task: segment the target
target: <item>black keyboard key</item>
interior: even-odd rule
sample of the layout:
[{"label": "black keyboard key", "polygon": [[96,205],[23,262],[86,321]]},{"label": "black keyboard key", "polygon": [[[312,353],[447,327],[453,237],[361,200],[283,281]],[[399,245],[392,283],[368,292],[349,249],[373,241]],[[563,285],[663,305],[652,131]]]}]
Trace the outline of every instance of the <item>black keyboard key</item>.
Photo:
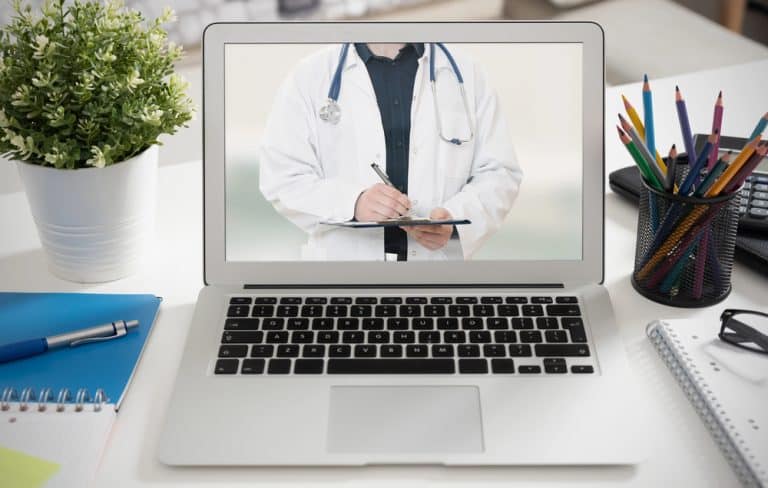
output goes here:
[{"label": "black keyboard key", "polygon": [[247,317],[251,308],[247,305],[232,305],[228,307],[227,316],[230,317]]},{"label": "black keyboard key", "polygon": [[574,304],[578,302],[577,297],[573,296],[559,296],[555,298],[556,303],[561,304]]},{"label": "black keyboard key", "polygon": [[369,318],[371,317],[362,319],[362,330],[384,330],[384,319],[380,318]]},{"label": "black keyboard key", "polygon": [[262,374],[265,369],[265,359],[246,359],[242,361],[241,370],[240,369],[241,374]]},{"label": "black keyboard key", "polygon": [[299,353],[299,346],[292,344],[283,344],[278,346],[276,357],[297,357]]},{"label": "black keyboard key", "polygon": [[541,373],[541,367],[537,365],[522,365],[518,367],[518,373],[525,374],[537,374]]},{"label": "black keyboard key", "polygon": [[214,372],[216,374],[233,374],[237,373],[239,364],[239,359],[218,359],[215,365]]},{"label": "black keyboard key", "polygon": [[418,335],[418,342],[424,344],[435,344],[440,342],[440,332],[436,331],[421,331]]},{"label": "black keyboard key", "polygon": [[477,297],[468,297],[464,296],[466,297],[456,297],[456,303],[459,304],[474,304],[478,303],[478,301]]},{"label": "black keyboard key", "polygon": [[545,333],[545,338],[546,342],[551,343],[564,343],[568,342],[568,338],[566,332],[562,330],[546,330]]},{"label": "black keyboard key", "polygon": [[366,345],[357,345],[354,349],[355,353],[355,357],[376,357],[377,349],[375,345],[364,344]]},{"label": "black keyboard key", "polygon": [[259,319],[252,319],[236,318],[234,319],[228,319],[225,321],[224,330],[257,330],[259,327]]},{"label": "black keyboard key", "polygon": [[483,353],[485,357],[502,357],[506,356],[505,346],[500,344],[487,344],[483,346]]},{"label": "black keyboard key", "polygon": [[353,305],[350,309],[350,315],[353,317],[370,317],[372,314],[372,307],[369,305]]},{"label": "black keyboard key", "polygon": [[453,359],[330,359],[328,362],[328,374],[451,374],[455,373],[455,363]]},{"label": "black keyboard key", "polygon": [[520,341],[526,343],[537,343],[542,342],[542,335],[540,331],[536,330],[524,330],[520,332]]},{"label": "black keyboard key", "polygon": [[266,342],[273,344],[288,343],[288,336],[289,338],[288,332],[282,331],[271,331],[266,333]]},{"label": "black keyboard key", "polygon": [[355,300],[355,304],[364,304],[369,305],[376,304],[378,301],[377,297],[357,297]]},{"label": "black keyboard key", "polygon": [[348,344],[355,344],[364,342],[364,332],[358,331],[344,331],[342,337],[342,342]]},{"label": "black keyboard key", "polygon": [[469,332],[469,339],[471,343],[491,343],[491,332],[483,330],[482,331],[474,330]]},{"label": "black keyboard key", "polygon": [[494,373],[505,374],[510,374],[515,372],[514,360],[510,359],[505,359],[495,358],[491,360],[491,368]]},{"label": "black keyboard key", "polygon": [[308,345],[303,346],[302,355],[304,357],[321,358],[325,356],[325,345],[310,344],[306,344]]},{"label": "black keyboard key", "polygon": [[280,300],[280,304],[283,305],[298,305],[302,303],[302,298],[300,297],[281,297]]},{"label": "black keyboard key", "polygon": [[580,307],[575,304],[564,304],[560,305],[547,305],[547,314],[553,316],[580,316],[581,314]]},{"label": "black keyboard key", "polygon": [[559,358],[546,358],[543,360],[544,368],[544,372],[552,374],[563,374],[567,373],[567,368],[565,359]]},{"label": "black keyboard key", "polygon": [[535,349],[536,355],[542,357],[586,357],[590,356],[590,352],[589,347],[585,344],[536,344]]},{"label": "black keyboard key", "polygon": [[408,320],[403,318],[388,318],[387,321],[387,330],[408,330]]},{"label": "black keyboard key", "polygon": [[267,370],[268,374],[288,374],[290,371],[291,362],[290,359],[270,359]]},{"label": "black keyboard key", "polygon": [[427,304],[427,298],[425,297],[406,297],[405,302],[407,304],[416,305]]},{"label": "black keyboard key", "polygon": [[472,309],[475,316],[480,317],[487,317],[495,315],[494,306],[490,305],[474,305]]},{"label": "black keyboard key", "polygon": [[412,331],[395,331],[393,334],[393,343],[411,343],[415,342],[415,333]]},{"label": "black keyboard key", "polygon": [[327,344],[334,344],[339,342],[339,331],[319,331],[317,334],[317,342]]},{"label": "black keyboard key", "polygon": [[337,326],[338,330],[343,330],[341,331],[350,330],[359,330],[359,318],[338,318],[337,321]]},{"label": "black keyboard key", "polygon": [[531,303],[536,304],[548,304],[553,303],[553,298],[549,296],[535,296],[530,299]]},{"label": "black keyboard key", "polygon": [[323,372],[324,361],[321,359],[299,359],[295,361],[294,370],[294,374],[322,374]]},{"label": "black keyboard key", "polygon": [[333,345],[329,347],[329,357],[351,357],[351,346],[347,345]]},{"label": "black keyboard key", "polygon": [[512,328],[516,330],[533,329],[534,325],[533,319],[526,317],[519,317],[511,319]]},{"label": "black keyboard key", "polygon": [[571,368],[571,373],[578,374],[590,374],[594,372],[593,366],[589,365],[572,365]]},{"label": "black keyboard key", "polygon": [[491,317],[486,319],[486,327],[491,330],[509,329],[509,320],[506,318],[495,317]]},{"label": "black keyboard key", "polygon": [[285,319],[281,318],[264,318],[262,324],[262,330],[283,330],[285,323]]},{"label": "black keyboard key", "polygon": [[443,333],[443,339],[445,343],[452,343],[456,344],[457,343],[462,344],[466,342],[466,333],[463,331],[447,331]]},{"label": "black keyboard key", "polygon": [[459,322],[457,318],[451,317],[445,317],[441,318],[438,318],[437,323],[437,328],[440,330],[457,330],[459,327]]},{"label": "black keyboard key", "polygon": [[389,305],[396,304],[402,304],[403,300],[402,301],[402,297],[382,297],[380,301],[381,304]]},{"label": "black keyboard key", "polygon": [[399,315],[402,317],[421,317],[421,307],[418,305],[401,305],[399,308]]},{"label": "black keyboard key", "polygon": [[374,344],[385,344],[390,342],[390,333],[387,331],[369,331],[368,334],[368,342]]},{"label": "black keyboard key", "polygon": [[508,317],[519,316],[519,310],[517,305],[498,305],[497,308],[497,312],[499,316]]},{"label": "black keyboard key", "polygon": [[291,342],[298,344],[306,344],[314,342],[314,332],[310,331],[294,331],[291,336]]},{"label": "black keyboard key", "polygon": [[466,317],[470,315],[470,307],[467,305],[450,305],[448,308],[448,312],[449,316],[454,317]]},{"label": "black keyboard key", "polygon": [[248,345],[224,345],[219,347],[218,358],[231,358],[246,357],[248,353]]},{"label": "black keyboard key", "polygon": [[517,337],[515,331],[507,330],[502,330],[500,331],[494,331],[494,342],[499,343],[513,343],[517,342]]},{"label": "black keyboard key", "polygon": [[305,305],[301,307],[301,317],[321,317],[323,314],[323,307],[320,305]]},{"label": "black keyboard key", "polygon": [[346,317],[348,314],[348,307],[345,305],[330,305],[326,307],[325,315],[329,317]]},{"label": "black keyboard key", "polygon": [[406,355],[409,357],[426,357],[428,354],[428,350],[426,345],[407,345],[406,348]]},{"label": "black keyboard key", "polygon": [[562,327],[570,332],[571,341],[575,343],[587,343],[587,338],[583,322],[581,318],[571,317],[561,317],[561,323]]},{"label": "black keyboard key", "polygon": [[275,311],[275,307],[271,305],[254,305],[251,311],[251,316],[256,317],[272,317]]},{"label": "black keyboard key", "polygon": [[485,297],[481,297],[480,302],[480,303],[485,304],[502,304],[503,302],[503,298],[499,296],[487,296]]},{"label": "black keyboard key", "polygon": [[250,297],[231,297],[229,303],[231,305],[250,305],[252,302],[252,298]]},{"label": "black keyboard key", "polygon": [[286,329],[290,330],[305,330],[309,329],[309,319],[301,318],[292,318],[288,320]]},{"label": "black keyboard key", "polygon": [[264,333],[260,331],[226,331],[222,334],[222,338],[221,342],[225,344],[238,344],[261,343],[264,337]]},{"label": "black keyboard key", "polygon": [[381,357],[402,357],[403,353],[403,349],[401,345],[382,345],[380,349],[380,353]]},{"label": "black keyboard key", "polygon": [[274,353],[274,345],[254,345],[251,350],[251,357],[267,358],[271,357]]},{"label": "black keyboard key", "polygon": [[377,317],[393,317],[397,315],[397,307],[394,305],[377,305],[374,309],[374,315]]},{"label": "black keyboard key", "polygon": [[488,365],[486,359],[459,359],[459,372],[465,374],[488,374]]},{"label": "black keyboard key", "polygon": [[453,301],[452,297],[443,296],[439,296],[437,297],[433,297],[429,300],[431,304],[436,304],[449,305],[453,303]]},{"label": "black keyboard key", "polygon": [[438,317],[445,316],[446,310],[444,305],[425,305],[424,308],[424,315],[428,317]]},{"label": "black keyboard key", "polygon": [[309,305],[321,305],[326,304],[328,300],[327,297],[308,297],[305,299],[305,303]]},{"label": "black keyboard key", "polygon": [[333,330],[333,319],[327,318],[316,318],[312,320],[312,330]]},{"label": "black keyboard key", "polygon": [[553,329],[558,329],[559,326],[557,317],[536,317],[536,325],[538,329],[548,330]]},{"label": "black keyboard key", "polygon": [[458,357],[480,357],[480,349],[478,345],[463,344],[457,347]]},{"label": "black keyboard key", "polygon": [[332,297],[330,300],[330,304],[335,305],[347,305],[352,304],[352,298],[350,297]]},{"label": "black keyboard key", "polygon": [[504,301],[508,304],[526,304],[529,302],[528,301],[527,297],[517,296],[508,296]]},{"label": "black keyboard key", "polygon": [[428,318],[420,317],[412,319],[412,329],[417,330],[434,330],[434,318]]},{"label": "black keyboard key", "polygon": [[275,297],[254,297],[254,304],[265,305],[272,305],[277,303],[277,298]]},{"label": "black keyboard key", "polygon": [[532,350],[530,345],[526,344],[510,344],[508,348],[509,356],[512,357],[528,357],[532,356]]},{"label": "black keyboard key", "polygon": [[522,314],[525,316],[544,316],[544,311],[542,305],[522,305]]},{"label": "black keyboard key", "polygon": [[479,318],[473,317],[466,317],[462,319],[462,328],[466,330],[475,330],[483,328],[483,320]]}]

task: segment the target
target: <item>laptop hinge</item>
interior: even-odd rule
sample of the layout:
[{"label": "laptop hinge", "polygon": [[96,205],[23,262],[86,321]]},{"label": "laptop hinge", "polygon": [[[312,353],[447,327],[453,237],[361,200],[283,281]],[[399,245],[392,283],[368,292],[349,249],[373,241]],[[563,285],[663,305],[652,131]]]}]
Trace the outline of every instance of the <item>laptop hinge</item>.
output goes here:
[{"label": "laptop hinge", "polygon": [[244,284],[243,289],[326,289],[330,288],[339,289],[397,289],[401,288],[422,289],[426,288],[441,289],[472,288],[483,288],[487,289],[502,288],[518,288],[563,289],[565,286],[561,283],[540,283],[534,284],[515,283],[511,284],[382,284],[378,285],[364,284],[326,284],[322,285],[314,284],[282,284],[278,285],[256,284]]}]

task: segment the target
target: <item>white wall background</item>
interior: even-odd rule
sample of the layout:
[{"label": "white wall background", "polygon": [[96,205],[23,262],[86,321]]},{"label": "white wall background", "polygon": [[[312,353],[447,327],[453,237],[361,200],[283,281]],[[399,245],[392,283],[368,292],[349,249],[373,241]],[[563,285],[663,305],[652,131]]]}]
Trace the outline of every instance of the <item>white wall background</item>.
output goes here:
[{"label": "white wall background", "polygon": [[[474,259],[510,259],[543,260],[581,258],[582,98],[582,57],[580,44],[461,44],[448,47],[469,55],[484,68],[506,114],[519,162],[525,174],[519,196],[503,228],[486,243]],[[227,260],[298,260],[300,246],[305,240],[303,233],[275,213],[258,191],[258,148],[275,92],[299,59],[323,47],[316,45],[255,45],[233,44],[226,47],[225,85],[227,169]]]}]

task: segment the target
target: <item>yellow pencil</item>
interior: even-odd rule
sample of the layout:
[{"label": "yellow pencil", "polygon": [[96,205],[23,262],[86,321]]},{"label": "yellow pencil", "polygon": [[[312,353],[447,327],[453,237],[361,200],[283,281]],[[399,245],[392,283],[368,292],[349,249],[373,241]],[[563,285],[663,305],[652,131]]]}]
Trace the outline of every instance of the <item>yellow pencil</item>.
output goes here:
[{"label": "yellow pencil", "polygon": [[733,177],[741,168],[744,164],[755,151],[757,145],[761,138],[761,135],[758,135],[748,143],[720,177],[714,182],[712,186],[705,195],[705,197],[717,196],[727,185]]},{"label": "yellow pencil", "polygon": [[[624,95],[621,95],[628,116],[639,136],[645,141],[645,128],[642,121],[634,107],[631,104]],[[664,175],[666,175],[667,168],[658,151],[655,151],[655,158],[659,167]]]}]

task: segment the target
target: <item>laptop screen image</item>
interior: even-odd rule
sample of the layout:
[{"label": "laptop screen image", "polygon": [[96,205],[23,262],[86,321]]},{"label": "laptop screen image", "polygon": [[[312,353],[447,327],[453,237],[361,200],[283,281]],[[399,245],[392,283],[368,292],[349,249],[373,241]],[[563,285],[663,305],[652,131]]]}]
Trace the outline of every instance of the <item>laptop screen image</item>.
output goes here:
[{"label": "laptop screen image", "polygon": [[578,43],[401,43],[379,44],[225,44],[224,55],[225,189],[225,260],[233,262],[494,260],[498,261],[580,261],[583,256],[583,45]]}]

